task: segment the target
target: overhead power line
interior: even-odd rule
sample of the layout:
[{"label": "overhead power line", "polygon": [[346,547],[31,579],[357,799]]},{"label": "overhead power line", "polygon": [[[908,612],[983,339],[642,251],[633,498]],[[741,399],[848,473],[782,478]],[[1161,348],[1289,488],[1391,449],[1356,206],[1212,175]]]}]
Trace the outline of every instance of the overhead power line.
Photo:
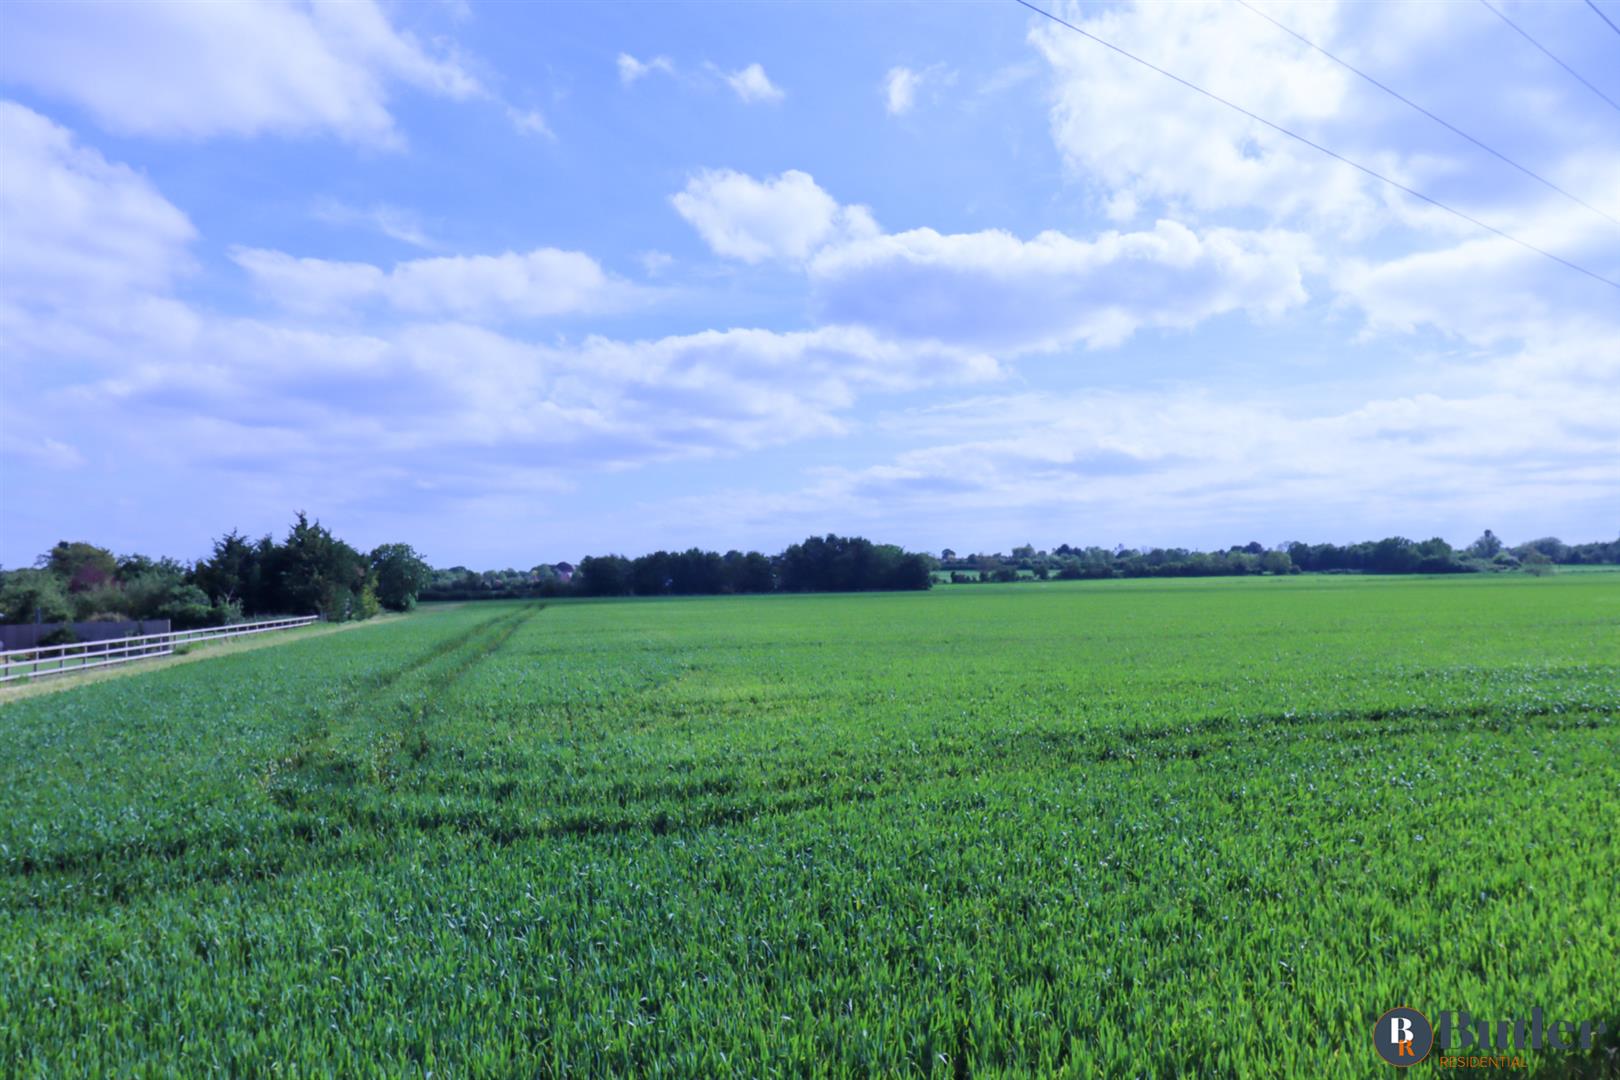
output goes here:
[{"label": "overhead power line", "polygon": [[1279,133],[1304,144],[1332,158],[1475,226],[1620,291],[1620,282],[1610,279],[1519,238],[1348,158],[1306,137],[1273,122],[1229,100],[1168,71],[1051,13],[1026,0],[1014,0],[1020,5],[1203,96],[1215,101]]},{"label": "overhead power line", "polygon": [[1544,54],[1613,108],[1620,112],[1620,105],[1554,54],[1487,0],[1481,0],[1479,2]]},{"label": "overhead power line", "polygon": [[1603,13],[1592,0],[1585,0],[1586,4],[1612,29],[1618,34],[1620,34],[1620,26],[1618,26]]},{"label": "overhead power line", "polygon": [[1495,149],[1474,136],[1462,130],[1316,43],[1257,8],[1246,0],[1234,0],[1240,5],[1359,77],[1524,174],[1616,225],[1620,225],[1620,219],[1597,207]]}]

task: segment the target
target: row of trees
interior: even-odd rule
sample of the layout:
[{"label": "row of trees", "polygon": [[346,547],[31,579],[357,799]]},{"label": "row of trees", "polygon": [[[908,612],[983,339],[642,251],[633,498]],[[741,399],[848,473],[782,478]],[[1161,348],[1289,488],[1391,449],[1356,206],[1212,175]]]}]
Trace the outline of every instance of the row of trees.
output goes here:
[{"label": "row of trees", "polygon": [[825,591],[911,590],[931,588],[936,559],[858,537],[829,536],[809,538],[772,557],[756,551],[722,553],[695,548],[674,552],[660,550],[634,558],[614,554],[586,556],[576,566],[566,562],[538,565],[527,571],[507,570],[474,571],[462,566],[432,571],[421,596],[425,600],[458,600],[538,597],[698,595]]},{"label": "row of trees", "polygon": [[169,619],[176,628],[226,624],[247,617],[317,614],[334,621],[368,618],[382,608],[409,610],[428,579],[429,567],[408,544],[388,544],[363,554],[300,512],[281,543],[268,535],[253,541],[234,531],[214,542],[211,556],[190,566],[168,558],[155,560],[139,555],[116,557],[109,550],[84,542],[59,542],[31,568],[0,574],[0,620],[11,622],[58,622],[109,619]]},{"label": "row of trees", "polygon": [[828,536],[809,538],[770,558],[758,552],[727,551],[726,555],[694,548],[678,553],[659,551],[633,559],[617,555],[591,556],[581,560],[573,582],[578,593],[589,596],[638,596],[785,592],[827,592],[930,589],[934,562],[929,556],[905,551],[898,546],[878,544],[861,537]]},{"label": "row of trees", "polygon": [[1009,556],[998,553],[961,556],[949,549],[942,551],[939,566],[953,582],[1012,581],[1017,579],[1207,576],[1317,572],[1333,573],[1430,574],[1521,570],[1544,574],[1559,564],[1620,564],[1620,541],[1568,545],[1555,538],[1541,538],[1510,547],[1488,530],[1466,548],[1457,549],[1440,537],[1418,542],[1400,536],[1345,545],[1292,542],[1268,549],[1257,541],[1207,553],[1178,547],[1145,549],[1059,546],[1051,551],[1038,551],[1031,545],[1014,548]]},{"label": "row of trees", "polygon": [[500,599],[550,598],[568,595],[573,591],[570,582],[574,569],[570,563],[540,564],[527,571],[510,568],[499,570],[476,571],[463,566],[430,570],[419,598],[425,601],[456,601]]},{"label": "row of trees", "polygon": [[386,544],[364,554],[300,512],[282,542],[268,535],[252,540],[234,531],[216,541],[209,557],[194,564],[112,552],[85,542],[59,542],[31,568],[0,573],[0,620],[9,622],[168,618],[177,628],[227,623],[246,617],[318,613],[331,620],[366,618],[382,609],[407,611],[421,599],[465,599],[569,596],[645,596],[740,593],[927,589],[941,570],[956,582],[1133,577],[1213,576],[1310,572],[1445,573],[1518,570],[1544,574],[1558,564],[1620,564],[1620,540],[1570,545],[1550,536],[1509,547],[1488,530],[1466,548],[1456,549],[1440,537],[1418,542],[1400,536],[1346,545],[1292,542],[1269,549],[1256,542],[1208,552],[1179,548],[1073,547],[1065,543],[1048,552],[1027,545],[1002,553],[961,556],[947,548],[938,559],[858,537],[811,537],[772,557],[757,552],[659,551],[632,559],[619,555],[589,556],[578,563],[541,564],[527,571],[432,570],[408,544]]}]

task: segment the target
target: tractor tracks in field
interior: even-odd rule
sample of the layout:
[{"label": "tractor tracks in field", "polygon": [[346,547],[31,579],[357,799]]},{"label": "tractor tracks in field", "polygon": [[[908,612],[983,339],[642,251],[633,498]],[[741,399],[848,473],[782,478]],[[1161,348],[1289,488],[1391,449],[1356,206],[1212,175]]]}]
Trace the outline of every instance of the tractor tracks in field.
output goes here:
[{"label": "tractor tracks in field", "polygon": [[54,906],[86,903],[81,883],[92,876],[106,903],[202,885],[270,880],[306,870],[374,858],[412,833],[445,832],[500,846],[529,841],[678,836],[880,800],[924,799],[912,812],[936,812],[983,797],[956,782],[1077,768],[1158,765],[1255,754],[1258,748],[1315,739],[1352,748],[1371,739],[1538,728],[1549,732],[1585,729],[1614,732],[1619,719],[1606,695],[1428,703],[1367,703],[1361,706],[1242,713],[1222,711],[1166,717],[1134,727],[1045,724],[983,728],[907,754],[879,745],[815,760],[783,761],[763,774],[734,758],[704,762],[690,775],[601,775],[563,796],[544,790],[543,777],[507,776],[491,788],[433,789],[431,764],[448,761],[435,753],[433,726],[448,694],[481,664],[499,652],[544,608],[540,605],[500,612],[452,635],[403,663],[354,681],[341,702],[263,771],[264,790],[275,811],[247,845],[241,832],[225,835],[192,821],[134,839],[11,861],[5,876],[56,879]]},{"label": "tractor tracks in field", "polygon": [[18,883],[48,878],[67,883],[89,877],[95,893],[116,904],[140,896],[209,881],[272,878],[296,863],[298,851],[331,834],[331,828],[311,828],[311,821],[339,824],[357,816],[348,809],[367,792],[382,789],[402,770],[419,764],[431,750],[428,725],[443,696],[478,665],[502,649],[546,605],[538,604],[499,613],[440,641],[402,664],[350,681],[334,703],[322,709],[281,755],[266,764],[258,775],[263,792],[284,814],[249,832],[209,827],[194,819],[181,819],[155,831],[62,850],[19,854],[0,863],[0,876]]},{"label": "tractor tracks in field", "polygon": [[[521,796],[441,798],[409,804],[374,801],[356,809],[350,824],[376,834],[445,830],[484,838],[498,845],[534,840],[623,835],[678,836],[731,825],[916,794],[925,787],[966,777],[986,778],[1086,766],[1126,766],[1142,763],[1164,764],[1254,753],[1253,738],[1290,739],[1321,736],[1323,727],[1335,728],[1331,739],[1351,746],[1367,740],[1427,733],[1494,729],[1502,725],[1479,725],[1477,720],[1494,714],[1489,708],[1465,706],[1454,711],[1381,707],[1306,717],[1282,714],[1246,718],[1212,717],[1173,727],[1121,732],[1020,732],[1007,739],[987,739],[956,755],[916,767],[898,767],[888,754],[850,763],[850,770],[831,777],[818,767],[779,775],[765,783],[750,783],[729,773],[671,781],[656,781],[630,792],[605,786],[547,806]],[[1603,727],[1603,718],[1550,706],[1514,710],[1500,722],[1521,724],[1532,718],[1552,718],[1548,731]]]},{"label": "tractor tracks in field", "polygon": [[389,782],[397,779],[400,753],[404,751],[412,764],[420,763],[432,751],[427,727],[444,696],[472,670],[502,649],[545,605],[540,603],[491,617],[446,640],[395,669],[358,681],[335,726],[329,716],[318,717],[295,741],[289,753],[267,766],[264,784],[273,801],[287,809],[324,800],[320,797],[365,781]]}]

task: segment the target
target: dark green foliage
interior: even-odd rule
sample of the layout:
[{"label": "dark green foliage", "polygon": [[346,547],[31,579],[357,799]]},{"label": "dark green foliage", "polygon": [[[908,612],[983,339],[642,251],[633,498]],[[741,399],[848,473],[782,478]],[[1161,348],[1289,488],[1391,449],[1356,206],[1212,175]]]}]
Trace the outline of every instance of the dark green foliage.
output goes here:
[{"label": "dark green foliage", "polygon": [[[333,535],[329,530],[299,511],[283,543],[277,544],[270,535],[252,542],[234,531],[217,540],[210,558],[198,564],[192,578],[211,600],[217,618],[227,618],[234,613],[251,617],[318,614],[331,621],[365,618],[379,610],[378,583],[372,560]],[[407,582],[409,567],[403,567],[401,583]],[[401,548],[414,557],[405,545],[388,545]]]},{"label": "dark green foliage", "polygon": [[581,595],[597,597],[630,595],[633,587],[632,568],[630,560],[618,555],[588,556],[580,561],[577,572],[577,588]]},{"label": "dark green foliage", "polygon": [[262,571],[260,565],[260,554],[253,543],[233,530],[214,542],[211,558],[197,564],[194,575],[195,583],[219,603],[226,604],[234,602],[245,606],[258,599],[262,589]]},{"label": "dark green foliage", "polygon": [[657,551],[632,559],[619,555],[587,556],[577,565],[538,566],[524,575],[512,570],[478,573],[462,567],[434,571],[422,597],[435,600],[545,598],[576,595],[589,597],[746,594],[779,591],[847,591],[927,589],[931,584],[933,559],[889,545],[876,545],[864,539],[831,536],[811,539],[772,559],[759,552],[731,550],[723,555],[694,547],[681,552]]},{"label": "dark green foliage", "polygon": [[792,592],[826,592],[929,589],[932,584],[932,562],[927,556],[906,552],[894,545],[878,545],[860,537],[845,537],[829,534],[825,537],[813,537],[789,547],[780,558],[779,582],[782,590]]},{"label": "dark green foliage", "polygon": [[74,644],[80,640],[78,635],[70,625],[64,625],[39,638],[37,644],[41,646],[50,646]]},{"label": "dark green foliage", "polygon": [[370,559],[371,569],[376,581],[376,599],[383,607],[393,611],[410,611],[415,605],[419,594],[428,583],[431,571],[424,559],[408,544],[395,543],[380,546],[371,552]]},{"label": "dark green foliage", "polygon": [[276,553],[274,565],[280,599],[288,614],[319,614],[329,620],[339,621],[356,616],[357,601],[369,582],[369,566],[366,558],[317,522],[310,522],[303,512],[299,511],[286,539]]},{"label": "dark green foliage", "polygon": [[1238,576],[1261,573],[1277,575],[1310,572],[1321,573],[1432,574],[1467,573],[1518,568],[1522,556],[1533,550],[1560,564],[1620,564],[1620,542],[1567,545],[1553,537],[1536,540],[1507,551],[1489,529],[1463,552],[1437,537],[1419,543],[1399,536],[1347,545],[1291,543],[1271,550],[1254,541],[1222,551],[1203,552],[1180,548],[1126,549],[1080,548],[1062,544],[1049,553],[1026,545],[1014,549],[1012,555],[982,554],[960,557],[950,551],[943,568],[953,574],[974,571],[975,576],[951,577],[952,582],[1014,580],[1006,571],[1021,571],[1039,581],[1052,576],[1066,580],[1113,578]]},{"label": "dark green foliage", "polygon": [[0,580],[0,620],[17,623],[69,621],[73,616],[74,611],[63,580],[49,570],[21,569],[6,572]]},{"label": "dark green foliage", "polygon": [[364,618],[379,611],[383,589],[399,611],[410,607],[411,585],[426,579],[427,567],[407,545],[385,545],[378,565],[389,572],[385,586],[374,573],[371,561],[300,512],[282,545],[267,536],[252,542],[234,531],[216,541],[210,557],[191,567],[172,559],[132,554],[116,559],[107,550],[84,543],[61,542],[40,559],[41,570],[11,571],[0,576],[0,615],[5,621],[30,622],[41,609],[44,621],[88,620],[100,618],[169,619],[176,630],[228,623],[250,616],[320,613],[330,620]]},{"label": "dark green foliage", "polygon": [[72,592],[87,589],[115,579],[119,572],[118,562],[111,551],[83,542],[59,541],[47,554],[41,557],[39,565],[48,570]]}]

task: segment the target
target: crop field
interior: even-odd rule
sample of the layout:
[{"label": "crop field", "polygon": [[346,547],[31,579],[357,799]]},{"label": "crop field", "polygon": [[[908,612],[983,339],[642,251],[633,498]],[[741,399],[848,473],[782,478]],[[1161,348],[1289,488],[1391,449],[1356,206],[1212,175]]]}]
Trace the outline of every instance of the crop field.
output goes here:
[{"label": "crop field", "polygon": [[[1620,577],[1295,578],[989,585],[921,593],[459,605],[355,630],[0,704],[0,1075],[753,1076],[1379,1076],[1370,1022],[1394,1005],[1521,1017],[1532,1007],[1620,1027]],[[1602,1047],[1587,1053],[1530,1055],[1540,1075],[1603,1074],[1616,1060]]]}]

